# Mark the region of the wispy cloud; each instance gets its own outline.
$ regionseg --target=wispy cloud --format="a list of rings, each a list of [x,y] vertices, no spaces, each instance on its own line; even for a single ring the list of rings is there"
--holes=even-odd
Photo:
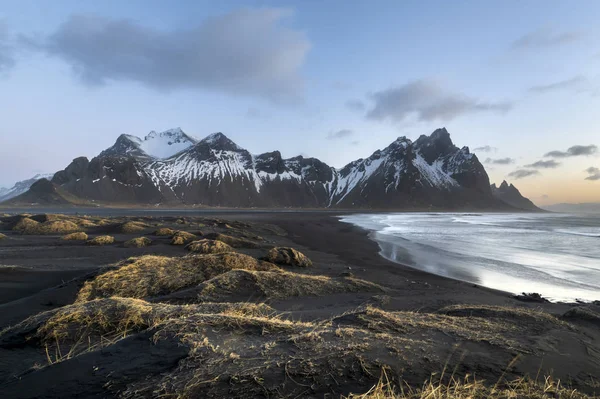
[[[346,102],[345,105],[349,110],[361,112],[365,110],[366,106],[364,102],[360,100],[356,99],[351,99]]]
[[[483,112],[505,113],[512,108],[512,104],[508,102],[488,102],[459,93],[450,92],[434,81],[424,80],[417,80],[404,85],[377,92],[371,95],[374,105],[367,113],[367,117],[374,120],[384,120],[389,119],[396,122],[401,121],[414,113],[420,121],[448,121],[465,114]]]
[[[488,145],[484,145],[486,146],[477,147],[472,150],[475,152],[485,152],[489,153],[494,152],[494,153],[498,151],[499,150],[495,147],[490,146]]]
[[[552,168],[556,168],[562,164],[554,160],[541,160],[531,164],[525,165],[525,167],[532,168],[547,168],[545,169]]]
[[[240,9],[224,15],[210,17],[193,28],[168,31],[142,25],[133,20],[114,19],[93,15],[76,15],[71,17],[53,33],[41,41],[28,39],[32,47],[63,60],[72,66],[73,71],[87,84],[102,85],[112,81],[135,81],[162,90],[185,89],[201,89],[216,90],[230,93],[264,97],[274,101],[295,101],[302,96],[303,80],[300,70],[312,45],[303,32],[284,26],[284,20],[292,15],[291,10],[276,8],[258,8],[254,9]]]
[[[540,175],[539,171],[535,170],[519,169],[508,174],[508,176],[516,179],[520,179],[532,176]]]
[[[344,129],[337,131],[328,133],[327,138],[327,139],[331,140],[342,139],[350,137],[354,135],[353,131],[349,129]]]
[[[590,167],[585,170],[590,175],[584,179],[594,181],[600,180],[600,168],[594,167]]]
[[[598,147],[595,145],[589,145],[585,146],[581,145],[576,145],[567,149],[567,151],[552,151],[545,154],[544,157],[561,158],[571,157],[578,156],[588,156],[597,153]]]
[[[541,48],[559,46],[579,41],[586,35],[582,32],[576,31],[556,32],[551,29],[540,29],[526,34],[513,42],[512,47],[514,49]]]
[[[529,90],[530,92],[539,93],[543,93],[553,91],[563,90],[567,90],[584,91],[589,89],[589,85],[590,83],[586,77],[579,75],[572,78],[544,85],[539,85],[530,87]]]
[[[484,162],[484,163],[491,164],[504,165],[508,165],[514,163],[515,161],[514,159],[507,157],[505,158],[501,158],[497,159],[487,158]]]

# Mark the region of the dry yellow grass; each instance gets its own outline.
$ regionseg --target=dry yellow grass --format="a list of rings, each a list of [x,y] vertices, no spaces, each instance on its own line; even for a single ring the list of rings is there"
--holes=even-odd
[[[302,253],[293,248],[285,247],[273,247],[267,254],[264,259],[270,262],[278,264],[294,266],[299,267],[308,267],[312,266],[312,261]]]
[[[76,233],[72,233],[62,236],[61,238],[62,240],[71,241],[79,240],[80,241],[84,241],[88,239],[88,235],[84,232],[74,232]]]
[[[516,323],[499,319],[489,319],[481,317],[459,317],[439,314],[412,312],[406,311],[388,312],[372,306],[367,306],[360,311],[354,312],[336,318],[336,322],[365,327],[374,332],[394,334],[409,334],[416,331],[436,330],[452,336],[476,342],[486,342],[492,345],[526,353],[528,348],[521,345],[512,337],[523,334]]]
[[[545,377],[542,382],[523,377],[510,381],[501,381],[491,385],[467,375],[463,380],[452,377],[449,382],[436,381],[433,377],[424,383],[422,387],[416,388],[405,386],[396,389],[384,373],[379,382],[365,394],[351,394],[345,399],[551,399],[587,399],[598,398],[594,396],[590,396],[564,386],[560,380],[555,380],[550,377]]]
[[[196,240],[197,236],[191,233],[184,231],[176,231],[172,237],[171,244],[174,245],[183,245],[191,241]]]
[[[39,228],[40,223],[34,220],[27,217],[22,217],[12,228],[12,230],[18,232],[23,233],[27,231],[31,231]]]
[[[118,269],[109,271],[98,276],[93,280],[85,283],[78,295],[78,302],[101,297],[119,296],[123,297],[142,298],[168,294],[197,284],[233,269],[262,270],[270,270],[279,269],[275,265],[257,260],[249,256],[236,253],[225,253],[223,254],[197,255],[190,255],[183,257],[145,256],[131,258],[120,263]]]
[[[497,319],[507,319],[512,321],[519,320],[526,322],[535,323],[541,327],[546,324],[568,326],[568,323],[560,320],[551,314],[538,310],[521,307],[512,307],[483,305],[454,305],[442,308],[438,312],[446,315],[464,317],[473,317],[484,318],[492,320]]]
[[[199,299],[203,301],[215,301],[226,300],[232,297],[241,296],[252,297],[281,298],[305,296],[320,296],[328,294],[358,292],[381,292],[385,290],[380,286],[367,281],[353,278],[332,278],[324,276],[315,276],[279,271],[280,272],[249,270],[232,270],[203,283],[199,288]]]
[[[154,235],[159,236],[173,236],[176,232],[177,231],[170,228],[160,228],[154,232]]]
[[[14,225],[12,230],[22,234],[31,235],[54,234],[64,234],[78,231],[81,228],[76,224],[67,220],[49,220],[41,223],[30,218],[25,217],[20,220]]]
[[[229,245],[234,248],[258,248],[258,244],[255,242],[247,239],[235,237],[229,235],[216,233],[214,234],[207,235],[207,238],[220,241],[225,243]]]
[[[152,240],[146,237],[138,237],[127,241],[122,245],[127,248],[138,248],[145,247],[151,244]]]
[[[149,227],[148,226],[140,222],[129,221],[119,225],[117,228],[118,232],[126,234],[136,233],[144,230]]]
[[[8,237],[4,234],[0,233],[0,240],[6,239]]]
[[[223,242],[215,240],[205,239],[194,241],[187,245],[186,249],[191,252],[205,254],[223,253],[228,252],[232,252],[233,248],[227,244]]]
[[[102,235],[104,236],[98,236],[92,239],[87,241],[87,244],[90,245],[98,246],[107,245],[114,243],[115,240],[114,237],[106,235]]]

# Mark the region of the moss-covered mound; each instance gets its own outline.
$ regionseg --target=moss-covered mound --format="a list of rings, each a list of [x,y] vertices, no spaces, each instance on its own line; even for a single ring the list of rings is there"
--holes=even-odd
[[[76,233],[72,233],[62,236],[61,239],[67,241],[83,241],[88,240],[88,235],[84,232],[74,232]]]
[[[227,244],[223,242],[215,240],[205,239],[194,241],[187,245],[186,249],[191,252],[205,254],[223,253],[228,252],[232,252],[233,248]]]
[[[78,295],[78,301],[90,300],[95,298],[116,296],[136,298],[145,298],[168,294],[200,283],[233,269],[260,270],[279,270],[277,266],[267,262],[260,261],[249,256],[237,253],[225,253],[223,254],[197,255],[189,255],[182,257],[149,256],[134,257],[120,263],[115,270],[112,270],[98,276],[93,280],[85,283]]]
[[[145,247],[151,244],[152,240],[147,237],[138,237],[127,241],[122,245],[127,248],[138,248]]]
[[[267,254],[264,259],[270,262],[282,265],[286,265],[298,267],[308,267],[312,266],[312,261],[306,256],[300,252],[293,248],[285,247],[273,247]]]
[[[107,235],[101,235],[103,236],[98,236],[92,239],[87,241],[88,246],[89,245],[97,246],[108,245],[113,244],[115,240],[114,237]]]

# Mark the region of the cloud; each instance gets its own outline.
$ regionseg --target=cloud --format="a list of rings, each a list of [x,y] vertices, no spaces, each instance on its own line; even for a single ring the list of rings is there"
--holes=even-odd
[[[508,176],[516,179],[520,179],[531,176],[540,175],[539,171],[535,170],[518,169],[508,174]]]
[[[596,167],[591,167],[584,170],[590,175],[584,179],[594,181],[600,180],[600,169]]]
[[[560,81],[544,85],[533,86],[529,88],[529,92],[539,93],[543,93],[552,91],[563,90],[568,90],[585,91],[589,82],[585,77],[579,75],[569,79]]]
[[[576,145],[568,148],[566,152],[560,151],[552,151],[545,154],[544,157],[563,158],[567,157],[580,156],[587,156],[592,155],[596,153],[598,149],[596,145],[590,145],[584,146],[580,145]]]
[[[503,158],[497,159],[487,158],[484,162],[484,163],[502,165],[506,165],[514,163],[515,161],[514,159],[510,158],[506,157],[508,158]]]
[[[381,120],[390,119],[394,121],[401,121],[414,113],[420,121],[448,121],[465,114],[480,112],[491,112],[504,113],[511,109],[512,103],[495,103],[485,102],[462,94],[449,92],[433,81],[423,80],[417,80],[401,86],[373,93],[371,97],[375,104],[373,108],[368,112],[367,117],[374,120]]]
[[[353,111],[363,111],[367,108],[364,102],[360,100],[356,99],[350,99],[352,100],[348,100],[345,104],[347,108]]]
[[[327,139],[331,140],[342,139],[347,138],[353,135],[355,133],[351,130],[347,129],[343,129],[335,132],[331,132],[327,135]]]
[[[10,69],[15,65],[14,50],[10,43],[10,39],[7,26],[1,19],[0,21],[0,73],[4,72]]]
[[[494,152],[494,153],[498,151],[499,150],[495,147],[492,147],[488,145],[484,145],[486,146],[477,147],[472,150],[475,152],[487,152],[489,153]]]
[[[551,197],[549,196],[550,195],[545,194],[541,195],[541,198],[544,199],[548,199]]]
[[[528,33],[513,42],[512,48],[515,49],[545,48],[559,46],[572,43],[581,40],[584,36],[583,32],[574,31],[570,31],[558,33],[555,32],[550,29],[539,29],[539,30]]]
[[[108,18],[92,15],[73,15],[53,33],[41,41],[25,38],[33,47],[50,55],[63,59],[84,82],[91,85],[103,85],[111,81],[135,81],[160,90],[189,89],[206,89],[238,94],[264,97],[274,101],[294,101],[302,96],[303,80],[300,72],[311,45],[304,33],[284,26],[281,22],[292,14],[290,10],[274,8],[258,8],[254,9],[242,9],[223,15],[208,18],[193,28],[167,31],[141,25],[134,21]]]
[[[560,163],[554,160],[550,160],[544,161],[545,160],[541,160],[531,164],[525,165],[525,167],[532,168],[556,168],[561,165]]]

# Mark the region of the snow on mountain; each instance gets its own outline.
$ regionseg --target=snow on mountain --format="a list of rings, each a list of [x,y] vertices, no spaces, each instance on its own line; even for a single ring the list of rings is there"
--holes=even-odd
[[[184,150],[197,143],[198,140],[186,134],[179,128],[175,128],[158,133],[152,130],[139,144],[141,149],[150,156],[161,159],[170,157]]]
[[[179,127],[161,132],[152,131],[143,138],[126,134],[122,134],[117,140],[114,145],[101,153],[100,156],[130,156],[142,160],[151,160],[168,158],[196,144],[198,140],[186,134]]]
[[[85,158],[77,158],[66,168],[55,175],[52,182],[75,196],[100,202],[182,203],[209,206],[240,207],[314,207],[365,208],[425,208],[492,207],[501,208],[500,201],[493,197],[487,174],[476,156],[470,153],[467,147],[460,149],[453,144],[446,129],[438,129],[428,136],[423,135],[413,142],[405,137],[400,137],[384,149],[376,151],[366,159],[358,159],[338,170],[314,158],[297,157],[284,159],[279,151],[253,155],[221,133],[214,133],[199,141],[187,135],[178,128],[159,133],[151,132],[143,138],[121,134],[114,145],[90,161]]]
[[[32,178],[17,182],[10,188],[0,188],[0,202],[5,201],[12,198],[22,194],[26,192],[35,182],[43,178],[51,180],[55,173],[49,174],[37,174]]]

